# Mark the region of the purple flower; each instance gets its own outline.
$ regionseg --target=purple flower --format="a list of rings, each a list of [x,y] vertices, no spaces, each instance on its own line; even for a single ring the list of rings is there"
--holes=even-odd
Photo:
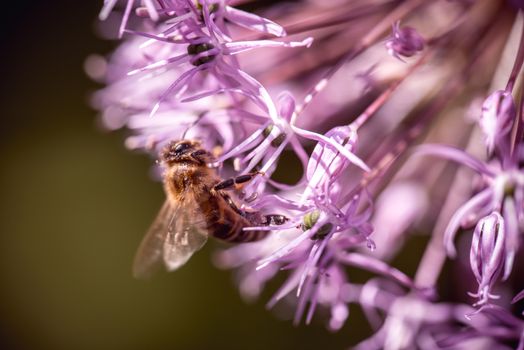
[[[470,261],[471,267],[479,286],[478,292],[470,295],[479,299],[475,305],[483,305],[487,303],[490,298],[499,298],[497,296],[490,294],[491,289],[499,276],[504,269],[504,256],[506,241],[504,218],[498,213],[495,212],[479,220],[474,231],[470,254]]]
[[[293,306],[294,322],[309,324],[320,308],[328,312],[327,327],[333,331],[341,330],[355,304],[362,309],[372,329],[370,337],[357,345],[356,349],[459,349],[482,348],[506,349],[508,344],[524,349],[524,321],[510,314],[508,295],[519,301],[524,295],[511,290],[510,275],[518,277],[524,217],[524,158],[522,102],[513,100],[520,90],[517,82],[524,60],[524,31],[508,30],[516,15],[510,11],[492,12],[490,6],[474,6],[470,1],[430,4],[423,1],[406,2],[302,1],[275,4],[226,0],[123,0],[119,32],[124,42],[108,59],[93,57],[85,64],[92,77],[106,85],[91,99],[106,129],[126,128],[129,132],[126,142],[128,148],[150,151],[155,157],[164,144],[181,139],[197,139],[217,157],[211,166],[221,179],[257,172],[253,179],[227,190],[231,207],[240,216],[278,214],[287,217],[283,225],[256,221],[243,230],[268,231],[265,240],[233,245],[216,253],[215,262],[221,268],[233,269],[243,299],[254,300],[279,277],[284,280],[267,304],[287,303]],[[471,192],[461,172],[455,177],[448,167],[420,158],[406,160],[409,148],[424,135],[464,146],[472,124],[457,112],[479,96],[478,89],[495,81],[490,73],[503,71],[494,66],[506,38],[501,63],[514,54],[515,60],[505,89],[492,92],[485,100],[477,121],[486,142],[476,142],[475,132],[468,143],[468,152],[488,155],[485,161],[457,148],[433,144],[418,147],[418,154],[437,155],[474,170]],[[447,282],[443,268],[447,257],[461,256],[445,266],[461,269],[469,250],[455,247],[455,237],[462,228],[473,233],[469,253],[472,278],[452,285],[456,292],[438,296],[437,281]],[[392,33],[385,43],[388,54],[401,60],[425,50],[409,69],[384,60],[385,51],[378,46],[393,24]],[[424,251],[417,266],[409,265],[413,278],[400,269],[411,247]],[[454,295],[469,292],[475,299],[472,306],[457,304]],[[120,4],[115,0],[105,1],[99,18],[104,19]],[[414,234],[432,232],[427,240],[406,244]],[[361,284],[355,282],[354,269],[373,276]],[[399,26],[408,19],[428,35],[423,38],[415,28]],[[360,93],[359,71],[366,84],[366,94]],[[297,157],[296,167],[286,160]],[[254,14],[235,7],[255,9]],[[275,18],[282,26],[260,14]],[[287,180],[292,171],[295,181]]]
[[[398,20],[393,26],[393,33],[391,37],[386,41],[386,47],[389,54],[394,57],[402,61],[403,61],[402,57],[411,57],[417,53],[423,50],[425,43],[424,39],[418,33],[414,28],[410,27],[404,27],[400,28],[400,23]]]
[[[350,312],[344,303],[343,296],[348,284],[342,266],[353,266],[386,276],[405,286],[414,287],[410,279],[399,271],[376,259],[359,253],[349,253],[364,244],[374,250],[375,244],[371,239],[372,228],[369,222],[373,205],[368,194],[364,192],[354,196],[349,203],[339,203],[341,187],[337,180],[352,161],[360,162],[352,153],[350,157],[341,154],[338,150],[343,145],[345,152],[352,152],[356,143],[356,133],[348,127],[338,127],[327,132],[325,136],[315,136],[321,140],[315,148],[307,166],[305,187],[298,201],[267,196],[253,203],[252,208],[261,209],[266,207],[277,208],[281,211],[288,211],[289,225],[285,232],[280,232],[282,227],[273,227],[274,235],[290,235],[290,239],[279,247],[274,246],[278,239],[270,238],[264,242],[242,247],[235,247],[221,255],[218,261],[221,266],[233,267],[230,262],[235,261],[240,257],[247,257],[253,261],[248,267],[241,268],[241,287],[246,295],[258,294],[262,285],[280,269],[291,270],[289,277],[268,304],[272,306],[295,291],[297,306],[295,317],[295,324],[299,322],[305,314],[306,323],[310,323],[317,305],[327,306],[331,311],[330,329],[337,330],[342,326]],[[359,213],[360,205],[368,208]],[[289,231],[293,227],[298,227],[302,232],[294,230]],[[264,229],[264,227],[255,227],[251,229]],[[272,249],[265,249],[270,244]],[[268,273],[260,273],[266,269]],[[256,291],[251,293],[245,291]]]
[[[436,145],[425,145],[418,148],[418,153],[436,155],[450,159],[467,166],[476,171],[482,176],[483,188],[455,212],[446,229],[444,237],[446,247],[449,255],[453,257],[457,254],[453,243],[456,232],[461,227],[469,227],[476,224],[470,257],[473,271],[479,283],[479,291],[474,295],[480,299],[478,305],[486,304],[489,296],[489,292],[499,275],[499,269],[503,267],[502,280],[507,279],[511,272],[515,255],[519,245],[519,236],[523,229],[524,207],[524,172],[517,168],[517,164],[511,162],[511,158],[507,156],[508,160],[497,166],[486,164],[462,151],[451,147]]]
[[[277,47],[290,47],[309,46],[313,40],[308,38],[300,42],[280,42],[268,40],[248,41],[233,41],[228,37],[222,34],[214,24],[209,14],[206,10],[204,29],[192,16],[178,22],[153,38],[159,41],[162,58],[137,69],[130,71],[129,76],[154,70],[165,69],[174,64],[190,63],[191,68],[184,70],[176,80],[166,89],[152,109],[151,115],[155,114],[164,100],[172,95],[178,100],[185,91],[195,91],[202,85],[202,81],[193,79],[197,73],[205,71],[209,80],[213,78],[214,87],[206,91],[198,93],[183,100],[190,101],[225,92],[239,93],[248,97],[261,108],[267,107],[268,97],[260,93],[263,88],[260,83],[238,68],[238,64],[233,56],[243,52],[258,48]],[[136,33],[140,35],[151,36],[146,33]],[[272,114],[270,109],[265,112]]]
[[[273,22],[227,6],[223,6],[218,2],[202,0],[195,5],[191,1],[176,0],[174,1],[160,1],[161,8],[160,12],[167,15],[166,28],[157,33],[132,30],[126,32],[150,38],[139,47],[149,53],[143,55],[149,62],[128,72],[129,77],[140,73],[144,79],[156,79],[157,75],[173,69],[173,65],[189,64],[189,69],[176,70],[178,75],[159,97],[151,111],[151,115],[155,114],[163,102],[172,97],[179,101],[184,92],[199,91],[184,100],[189,101],[224,92],[237,93],[248,97],[261,108],[266,108],[268,96],[260,95],[261,84],[240,69],[235,55],[257,48],[311,46],[311,37],[299,42],[283,42],[268,40],[233,41],[228,34],[223,21],[228,20],[241,26],[261,32],[281,36],[286,32]],[[116,2],[107,2],[102,12],[105,16],[113,7]],[[123,24],[126,22],[133,2],[129,0]],[[196,74],[203,71],[207,72],[205,80],[195,78]],[[202,84],[210,86],[207,91],[201,91]]]
[[[516,117],[516,111],[512,96],[510,92],[502,90],[498,90],[491,94],[484,102],[482,108],[482,113],[479,122],[479,124],[484,134],[488,151],[491,154],[496,147],[498,148],[509,147],[509,140],[508,135],[511,131]]]

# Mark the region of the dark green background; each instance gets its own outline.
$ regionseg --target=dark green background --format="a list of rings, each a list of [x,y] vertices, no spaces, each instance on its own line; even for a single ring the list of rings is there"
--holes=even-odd
[[[0,345],[2,349],[333,349],[342,349],[364,335],[357,325],[364,323],[358,316],[340,332],[334,335],[325,330],[321,315],[311,326],[294,328],[289,321],[279,320],[274,314],[265,310],[263,302],[249,305],[241,300],[230,273],[214,269],[210,260],[211,244],[179,272],[159,275],[147,282],[134,280],[130,273],[131,261],[138,243],[163,201],[162,187],[147,177],[151,161],[146,155],[134,154],[123,148],[123,134],[109,134],[96,128],[96,112],[88,107],[88,95],[97,87],[83,73],[84,58],[91,53],[108,53],[114,44],[95,37],[94,28],[101,1],[33,1],[3,6],[1,23],[0,106],[2,116],[0,130],[1,187],[0,224]]]

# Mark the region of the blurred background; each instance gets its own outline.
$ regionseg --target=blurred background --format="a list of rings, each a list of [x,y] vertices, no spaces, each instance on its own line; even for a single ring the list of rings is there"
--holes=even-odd
[[[12,2],[3,6],[4,16],[0,23],[1,53],[0,103],[2,110],[2,124],[0,128],[1,185],[0,256],[0,349],[7,349],[280,349],[342,349],[364,337],[365,327],[358,309],[352,307],[350,320],[340,332],[332,334],[325,330],[321,312],[311,326],[296,326],[266,310],[264,305],[274,288],[255,305],[242,302],[230,273],[213,268],[211,257],[214,243],[210,244],[181,270],[171,274],[163,273],[146,282],[131,278],[131,262],[137,246],[164,199],[161,185],[152,181],[148,175],[152,160],[144,154],[132,154],[123,147],[124,134],[104,132],[96,125],[96,112],[88,106],[89,94],[98,87],[84,74],[83,65],[86,57],[93,53],[108,54],[117,43],[97,38],[95,27],[102,1],[60,1]]]

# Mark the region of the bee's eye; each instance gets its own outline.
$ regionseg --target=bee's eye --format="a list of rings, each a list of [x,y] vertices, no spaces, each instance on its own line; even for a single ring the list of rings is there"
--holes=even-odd
[[[186,143],[180,143],[173,150],[176,155],[179,155],[183,153],[189,148],[191,147],[190,144]]]

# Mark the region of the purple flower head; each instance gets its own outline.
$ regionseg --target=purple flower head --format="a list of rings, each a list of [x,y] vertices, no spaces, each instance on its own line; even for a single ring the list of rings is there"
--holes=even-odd
[[[228,261],[234,261],[231,255],[249,257],[254,263],[240,271],[243,294],[256,296],[266,280],[282,269],[292,271],[286,281],[269,303],[270,307],[284,298],[289,300],[294,290],[297,304],[295,323],[299,322],[305,314],[306,324],[311,321],[317,305],[323,305],[331,310],[330,329],[337,330],[342,326],[350,312],[342,297],[348,283],[342,267],[346,265],[356,266],[387,275],[391,275],[407,284],[409,279],[399,272],[392,271],[384,264],[361,254],[344,254],[365,244],[372,250],[376,244],[369,237],[373,230],[369,222],[372,209],[371,199],[365,191],[354,196],[349,203],[339,203],[342,187],[337,180],[345,168],[356,158],[351,152],[355,145],[357,135],[348,127],[340,127],[329,131],[325,136],[319,135],[320,141],[315,148],[307,166],[306,183],[299,202],[274,196],[263,196],[253,203],[254,208],[261,210],[266,207],[277,208],[281,211],[288,211],[289,223],[288,231],[282,231],[280,227],[272,227],[272,236],[288,235],[290,239],[286,242],[280,240],[281,246],[275,247],[276,239],[270,238],[263,242],[258,243],[258,250],[254,246],[236,247],[221,255],[221,265],[228,265]],[[283,99],[289,103],[280,102],[280,114],[289,115],[294,109],[292,100]],[[343,149],[347,154],[343,155],[337,149]],[[308,132],[298,129],[302,133],[311,136]],[[261,248],[271,246],[270,250]]]
[[[238,63],[233,55],[258,47],[291,47],[298,43],[275,42],[267,40],[255,41],[234,41],[227,35],[224,19],[257,31],[280,36],[285,33],[281,27],[271,21],[226,6],[221,2],[206,2],[194,4],[190,1],[159,1],[162,21],[167,20],[159,34],[139,31],[128,31],[135,34],[116,52],[108,63],[106,82],[110,85],[95,95],[94,102],[101,111],[106,128],[115,129],[126,125],[136,133],[127,140],[128,147],[157,150],[170,140],[184,138],[198,138],[204,141],[204,145],[210,149],[218,145],[226,152],[246,136],[245,122],[250,122],[268,127],[267,119],[278,123],[279,114],[268,92],[259,82],[238,68]],[[263,117],[247,111],[242,107],[250,102],[262,111]],[[277,144],[282,136],[277,127],[269,138],[271,143]],[[309,45],[311,40],[307,39],[297,45]],[[187,93],[192,95],[181,100],[182,93]],[[298,142],[293,141],[294,148],[302,148]],[[281,152],[276,153],[271,164]],[[284,115],[292,112],[281,111]],[[205,70],[205,75],[197,73]]]
[[[254,14],[239,10],[227,5],[229,1],[201,0],[194,2],[186,0],[142,0],[138,6],[135,5],[136,0],[127,0],[119,31],[120,38],[125,30],[133,8],[139,17],[148,17],[154,21],[170,19],[181,20],[180,14],[193,14],[197,20],[203,21],[206,13],[219,18],[221,23],[225,19],[242,27],[264,33],[280,37],[285,36],[286,32],[282,27],[272,21]],[[105,0],[101,11],[99,15],[100,20],[105,20],[114,9],[119,0]],[[219,26],[223,28],[223,22]]]
[[[470,295],[479,299],[475,305],[481,306],[489,302],[489,298],[498,298],[498,296],[492,295],[490,292],[498,277],[504,269],[505,259],[505,247],[506,231],[503,217],[499,213],[495,212],[483,218],[478,222],[474,232],[473,237],[470,254],[470,262],[472,270],[479,285],[478,292]]]
[[[438,145],[425,145],[418,148],[419,153],[438,155],[456,161],[476,171],[481,177],[482,188],[453,214],[444,234],[444,242],[449,255],[453,257],[457,254],[453,242],[459,227],[468,228],[475,225],[475,229],[470,254],[471,267],[479,285],[479,291],[472,295],[480,299],[476,305],[485,305],[492,296],[489,292],[501,274],[503,280],[507,279],[511,273],[516,252],[520,244],[519,237],[524,228],[524,174],[507,154],[500,156],[507,161],[502,161],[498,164],[487,164],[460,150],[450,147]]]
[[[144,149],[152,151],[156,154],[169,141],[184,138],[198,138],[202,140],[205,147],[209,149],[219,145],[225,150],[230,149],[245,133],[241,124],[248,120],[253,123],[262,123],[267,117],[258,116],[233,107],[228,107],[231,103],[227,96],[221,95],[208,96],[207,98],[183,103],[172,97],[165,99],[163,104],[154,117],[150,117],[151,108],[182,71],[178,69],[171,69],[138,76],[127,76],[127,72],[162,54],[159,41],[143,47],[146,40],[138,36],[134,36],[118,49],[107,63],[107,72],[105,78],[107,86],[93,96],[93,104],[100,110],[104,127],[112,130],[127,126],[133,133],[125,142],[130,149]],[[210,105],[218,107],[212,110],[208,109]],[[141,89],[135,89],[138,83]]]
[[[516,118],[516,110],[513,98],[510,92],[502,90],[498,90],[491,94],[484,102],[482,108],[482,113],[479,122],[479,124],[484,134],[486,145],[490,155],[496,147],[508,147],[509,143],[509,138],[508,136],[511,131]],[[505,146],[501,144],[505,142]]]
[[[128,73],[129,76],[150,71],[165,70],[173,65],[188,64],[180,75],[165,91],[153,107],[151,116],[157,111],[163,101],[173,95],[177,100],[187,91],[197,93],[184,99],[183,101],[191,101],[219,93],[227,92],[238,93],[248,97],[262,109],[266,106],[266,96],[260,95],[261,85],[246,73],[239,69],[235,55],[257,48],[278,47],[291,47],[310,46],[312,38],[307,38],[300,42],[280,42],[269,40],[243,41],[232,41],[213,21],[215,17],[209,14],[208,8],[204,5],[204,24],[193,16],[182,15],[183,18],[177,21],[159,34],[152,35],[140,32],[131,32],[140,35],[153,38],[151,42],[158,41],[162,44],[159,49],[161,58]],[[194,79],[197,73],[205,71],[207,79],[213,80],[214,86],[206,91],[201,91],[202,81]],[[188,9],[186,14],[193,14]]]
[[[323,187],[315,189],[304,203],[299,203],[268,196],[261,198],[256,205],[258,209],[266,206],[279,207],[283,210],[291,210],[288,214],[290,221],[288,231],[280,231],[278,227],[274,227],[272,237],[263,242],[231,248],[220,256],[220,265],[232,267],[232,262],[244,259],[251,259],[254,263],[240,267],[242,292],[249,295],[258,294],[263,284],[279,270],[291,270],[289,277],[269,303],[271,307],[281,300],[294,300],[298,303],[295,315],[295,323],[299,322],[305,314],[306,323],[310,323],[317,305],[327,306],[331,311],[330,329],[337,330],[343,325],[349,314],[345,299],[349,286],[343,266],[351,266],[367,270],[388,277],[402,285],[412,289],[414,286],[410,279],[401,272],[374,258],[363,254],[351,252],[365,244],[373,251],[375,244],[370,238],[373,229],[369,223],[372,207],[369,196],[364,192],[356,196],[348,203],[339,208],[337,202],[341,189],[337,183],[325,182]],[[288,235],[289,240],[277,239],[281,235]],[[368,208],[362,212],[358,211],[361,206]],[[292,226],[298,226],[299,230],[291,230]],[[275,242],[280,242],[280,247],[275,246]],[[290,295],[295,290],[295,299]],[[319,157],[316,161],[323,159]]]
[[[140,48],[146,50],[143,57],[147,58],[146,63],[138,66],[128,72],[129,77],[140,74],[140,79],[155,79],[160,74],[175,69],[178,73],[175,78],[159,97],[151,111],[151,115],[155,114],[166,100],[173,98],[179,102],[184,93],[192,94],[183,101],[191,101],[212,95],[227,92],[247,97],[264,109],[266,96],[259,96],[260,83],[241,70],[235,55],[257,48],[309,46],[312,41],[310,37],[298,42],[287,42],[267,40],[235,41],[229,36],[226,21],[263,33],[281,36],[285,34],[284,30],[273,22],[230,7],[221,1],[200,1],[174,0],[172,1],[158,1],[160,7],[157,12],[162,14],[162,21],[153,32],[138,30],[124,30],[129,33],[149,38]],[[106,4],[103,11],[108,12],[115,6],[114,2]],[[127,18],[134,1],[129,1],[126,10]]]
[[[411,27],[404,27],[400,28],[400,22],[397,21],[393,26],[393,32],[391,37],[387,40],[385,44],[389,54],[394,57],[402,61],[403,61],[402,57],[411,57],[424,49],[425,41],[415,29]]]
[[[284,281],[267,304],[291,303],[296,323],[310,323],[320,308],[328,312],[327,328],[340,331],[349,317],[351,303],[361,307],[375,333],[356,349],[434,349],[507,348],[508,343],[524,350],[524,322],[494,304],[503,304],[511,283],[518,281],[519,255],[524,229],[524,123],[511,93],[520,91],[519,79],[524,57],[524,30],[517,46],[518,22],[508,36],[509,24],[517,15],[498,4],[477,6],[468,1],[436,3],[421,1],[300,1],[281,3],[235,0],[105,0],[100,16],[103,20],[120,5],[122,11],[119,30],[124,42],[107,60],[99,56],[85,63],[92,77],[106,85],[92,97],[107,129],[125,128],[130,132],[125,142],[128,148],[146,150],[158,156],[159,149],[172,140],[195,139],[216,156],[212,164],[199,164],[213,169],[213,181],[236,178],[234,186],[224,189],[225,206],[217,214],[219,220],[227,212],[236,216],[244,231],[266,231],[261,241],[234,244],[216,254],[217,266],[234,269],[242,298],[253,300],[278,277]],[[506,48],[519,48],[505,90],[496,91],[486,98],[478,123],[484,135],[488,161],[478,159],[460,149],[438,145],[423,145],[417,153],[437,155],[473,169],[473,187],[468,183],[470,172],[454,172],[454,168],[425,161],[404,163],[406,154],[421,137],[446,138],[445,142],[466,144],[469,128],[458,127],[462,121],[451,114],[475,97],[479,86],[488,86],[500,51],[504,63],[510,49],[501,50],[507,37]],[[460,267],[469,251],[473,285],[456,284],[475,298],[473,307],[443,300],[434,286],[445,278],[443,266]],[[412,243],[424,252],[412,278],[392,265],[407,263],[399,256],[412,247],[407,238],[419,233],[431,232],[431,238]],[[381,61],[385,50],[376,47],[395,23],[385,45],[389,54],[401,60],[420,54],[409,68]],[[473,231],[470,249],[455,248],[455,236],[463,229]],[[234,4],[276,17],[286,28],[262,16],[235,8]],[[362,284],[356,283],[355,268],[373,276]],[[399,26],[409,20],[419,24],[428,37],[422,37],[415,28]],[[356,78],[365,80],[367,92],[359,95]],[[292,184],[279,181],[289,173],[300,180]],[[467,149],[484,148],[472,136]],[[285,163],[288,155],[297,157],[301,166]],[[446,258],[461,254],[461,259],[445,264]],[[515,302],[524,297],[523,292],[514,295]]]

